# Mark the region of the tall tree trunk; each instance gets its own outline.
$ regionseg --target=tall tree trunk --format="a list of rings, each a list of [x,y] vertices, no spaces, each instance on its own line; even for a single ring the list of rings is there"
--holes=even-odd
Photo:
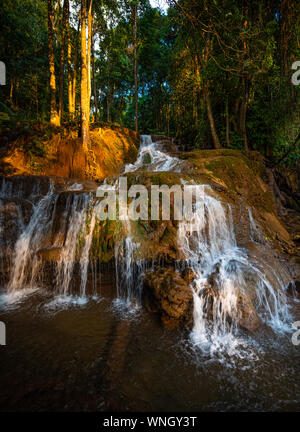
[[[56,90],[55,67],[54,62],[53,39],[53,15],[52,0],[48,0],[48,55],[49,61],[50,83],[50,124],[54,126],[60,126],[60,120],[57,112],[56,99]]]
[[[207,109],[207,113],[211,131],[214,147],[215,149],[219,149],[222,148],[217,133],[215,125],[214,118],[212,110],[210,97],[209,92],[205,84],[204,86],[204,95]]]
[[[249,96],[249,87],[248,82],[244,77],[243,80],[243,96],[240,111],[240,129],[244,147],[245,150],[248,151],[248,143],[246,127],[246,121],[247,111]]]
[[[134,58],[134,90],[135,112],[135,129],[137,133],[138,131],[138,79],[137,74],[138,74],[137,53],[137,23],[138,11],[138,7],[137,3],[133,5],[133,36]]]
[[[95,71],[95,60],[94,45],[94,41],[92,37],[92,45],[91,49],[92,57],[92,64],[93,82],[94,101],[95,109],[95,121],[97,121],[98,108],[97,91],[96,81],[95,76],[96,76]]]
[[[60,122],[62,122],[63,115],[63,111],[64,107],[63,108],[64,90],[64,75],[65,53],[65,45],[66,33],[68,18],[68,11],[69,7],[68,0],[64,0],[63,8],[62,25],[62,39],[60,57],[60,62],[59,83],[59,114]]]
[[[110,122],[112,121],[111,116],[111,107],[113,103],[113,92],[112,88],[111,83],[112,82],[108,81],[108,85],[107,102],[107,121]]]
[[[226,101],[225,111],[226,121],[226,145],[229,149],[230,145],[230,131],[229,114],[229,109],[228,96],[227,94]]]
[[[88,15],[88,37],[87,58],[87,83],[88,89],[87,87],[88,95],[88,110],[90,114],[90,108],[91,88],[91,52],[92,36],[93,38],[92,31],[92,6],[93,0],[90,0],[89,4]]]
[[[12,77],[10,85],[10,94],[9,98],[11,105],[13,102],[13,94],[14,84],[14,80]]]
[[[72,55],[71,36],[69,18],[69,0],[66,0],[67,3],[66,8],[67,8],[66,12],[67,18],[66,16],[67,34],[67,52],[68,74],[68,102],[69,114],[69,118],[72,119],[74,118],[74,107],[73,103],[72,86],[73,77],[72,76]]]
[[[83,147],[87,152],[89,144],[89,108],[88,85],[87,57],[86,38],[86,19],[87,13],[86,4],[86,0],[81,0],[81,130]]]
[[[77,72],[79,68],[79,54],[78,56],[80,41],[79,34],[81,22],[81,18],[79,17],[78,25],[77,29],[76,38],[74,49],[74,66],[73,70],[72,91],[72,107],[73,111],[72,114],[73,118],[75,118],[76,108],[76,94],[77,76]]]
[[[244,76],[242,79],[242,84],[243,92],[241,104],[240,111],[239,125],[245,151],[248,151],[248,144],[246,127],[246,123],[247,109],[249,97],[249,92],[248,79]],[[243,25],[246,32],[248,23],[248,17],[249,13],[248,2],[246,1],[243,9],[243,13],[245,17],[244,23]],[[243,43],[244,59],[248,58],[247,57],[247,42],[246,38],[242,38]]]
[[[76,65],[74,65],[73,75],[72,88],[72,111],[71,115],[73,119],[75,117],[76,107],[76,94],[77,76],[77,72]]]

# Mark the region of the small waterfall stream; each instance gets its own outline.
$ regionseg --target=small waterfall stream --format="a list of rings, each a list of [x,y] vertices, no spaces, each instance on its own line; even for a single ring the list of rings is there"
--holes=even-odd
[[[139,153],[137,157],[137,161],[133,164],[127,164],[125,167],[125,173],[129,172],[133,172],[139,169],[150,171],[171,171],[180,172],[181,162],[178,158],[171,156],[165,152],[161,150],[161,146],[159,142],[152,142],[152,139],[150,135],[141,135],[141,143]]]
[[[195,211],[193,219],[188,222],[180,222],[178,233],[178,240],[186,257],[185,265],[193,269],[196,275],[193,286],[194,304],[194,326],[191,336],[194,343],[204,348],[208,344],[218,348],[228,342],[231,344],[239,322],[241,318],[238,305],[248,295],[252,298],[259,316],[276,330],[281,329],[285,321],[289,318],[287,300],[284,289],[290,279],[280,277],[275,270],[250,259],[246,249],[237,246],[232,219],[230,205],[225,206],[214,197],[209,185],[196,186],[202,190],[198,195],[203,197],[195,205]],[[253,218],[249,222],[253,224]]]
[[[38,275],[39,265],[39,261],[33,252],[37,251],[40,248],[51,227],[53,221],[52,217],[56,199],[53,193],[53,185],[51,182],[49,191],[37,204],[33,206],[33,213],[27,226],[23,228],[21,234],[16,242],[8,287],[8,291],[11,293],[23,289],[28,283],[32,286],[35,282]],[[30,282],[28,279],[30,276]]]
[[[27,288],[39,287],[43,282],[41,276],[44,264],[39,255],[40,251],[56,249],[59,251],[59,257],[55,263],[53,283],[54,291],[57,295],[68,296],[74,294],[73,285],[75,273],[75,266],[79,253],[80,283],[80,296],[85,298],[88,273],[90,261],[89,256],[96,220],[98,202],[94,202],[93,195],[85,193],[79,194],[71,194],[67,197],[65,209],[62,215],[61,228],[52,241],[51,247],[46,247],[51,237],[56,211],[56,206],[59,196],[54,191],[54,187],[51,182],[48,193],[39,200],[37,204],[33,206],[32,214],[28,223],[22,230],[15,244],[7,289],[8,293],[12,294]],[[61,245],[61,237],[66,237]]]

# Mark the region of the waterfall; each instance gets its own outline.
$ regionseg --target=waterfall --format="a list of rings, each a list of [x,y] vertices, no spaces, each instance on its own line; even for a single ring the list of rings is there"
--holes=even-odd
[[[125,221],[124,220],[123,227],[125,232],[125,236],[115,247],[115,270],[117,290],[117,296],[124,299],[129,303],[133,301],[141,302],[142,288],[142,280],[143,274],[146,268],[146,261],[136,257],[136,252],[141,244],[133,241],[131,233],[131,227],[128,215]]]
[[[55,200],[53,184],[51,182],[49,191],[37,204],[33,206],[33,213],[27,226],[22,230],[21,234],[16,242],[8,286],[8,290],[10,293],[24,288],[28,282],[28,276],[30,276],[30,285],[35,284],[39,268],[39,259],[35,256],[34,252],[41,247],[41,244],[51,228],[53,220],[52,217]]]
[[[198,190],[192,219],[179,222],[177,236],[178,244],[185,258],[178,265],[180,270],[191,268],[196,276],[191,285],[194,302],[194,325],[191,335],[194,344],[202,346],[208,345],[216,347],[235,336],[242,319],[241,304],[251,303],[258,317],[275,329],[281,329],[289,316],[285,288],[290,280],[283,267],[278,263],[278,272],[274,267],[272,258],[268,261],[266,248],[262,245],[263,241],[262,231],[248,207],[250,240],[251,244],[247,249],[238,246],[236,240],[231,206],[222,202],[209,185],[191,185]],[[78,293],[81,299],[86,299],[89,270],[91,270],[93,283],[97,280],[97,264],[91,262],[91,251],[95,227],[99,223],[97,212],[99,203],[92,193],[85,193],[81,184],[75,183],[62,199],[52,182],[45,193],[46,182],[32,186],[29,200],[27,200],[22,189],[15,190],[12,182],[3,180],[0,193],[1,200],[14,199],[18,216],[17,237],[14,247],[8,285],[8,293],[16,293],[27,288],[35,288],[43,284],[44,261],[40,252],[56,249],[59,257],[53,261],[50,273],[56,275],[52,278],[55,294],[65,297]],[[144,272],[152,265],[138,255],[140,244],[135,241],[129,218],[123,221],[123,236],[115,243],[114,250],[117,296],[131,303],[141,303]],[[159,149],[159,143],[153,143],[150,136],[144,135],[141,139],[141,146],[136,163],[125,167],[125,172],[134,171],[141,168],[155,171],[176,170],[181,167],[181,161]],[[23,217],[19,203],[20,199],[29,201],[32,208],[30,219]],[[63,203],[63,213],[58,215],[59,203]],[[117,181],[107,188],[117,188]],[[4,230],[0,230],[0,235],[3,243]],[[57,232],[57,218],[60,226]]]
[[[261,242],[262,240],[262,235],[261,230],[258,224],[254,219],[252,213],[250,206],[248,209],[249,220],[250,230],[250,239],[255,242]]]
[[[86,219],[86,213],[88,202],[88,195],[84,194],[85,195],[74,195],[70,215],[69,226],[64,245],[57,264],[56,283],[57,289],[60,294],[65,296],[70,294],[70,285],[72,278],[74,269],[76,252],[77,250],[77,243],[80,231],[82,229]]]
[[[146,261],[141,259],[137,259],[136,252],[139,248],[139,244],[133,241],[131,234],[129,218],[124,223],[125,238],[120,241],[116,246],[115,251],[115,261],[117,289],[118,297],[124,298],[129,301],[141,301],[143,278],[143,274],[147,267]],[[153,142],[150,135],[141,135],[140,149],[135,164],[127,164],[124,169],[125,173],[133,172],[139,169],[150,171],[179,171],[182,163],[178,158],[169,155],[160,149],[160,143]]]
[[[81,280],[80,291],[80,295],[85,298],[86,294],[86,288],[88,272],[88,268],[90,260],[90,250],[92,243],[94,230],[96,221],[96,217],[98,206],[97,203],[94,207],[93,205],[91,209],[90,221],[89,225],[85,224],[85,243],[82,252],[80,260]]]
[[[210,186],[195,186],[201,189],[200,199],[196,202],[194,215],[191,221],[184,221],[180,223],[178,233],[178,241],[185,256],[185,265],[193,269],[196,275],[192,288],[194,299],[194,326],[191,336],[194,343],[203,347],[209,342],[216,346],[222,345],[229,338],[231,342],[240,319],[239,302],[241,296],[249,295],[249,290],[253,289],[253,294],[256,310],[263,320],[275,328],[280,328],[288,316],[287,300],[285,295],[283,282],[273,269],[265,265],[264,269],[256,262],[251,262],[246,250],[237,246],[231,214],[230,205],[224,205],[214,196]],[[270,281],[275,282],[273,286]]]
[[[150,171],[169,171],[180,172],[180,170],[182,163],[178,158],[170,156],[165,152],[160,149],[160,144],[158,143],[152,142],[152,139],[150,135],[141,135],[141,143],[139,153],[135,164],[127,164],[125,167],[125,173],[135,171],[142,168],[143,170]]]
[[[35,288],[42,284],[44,264],[38,252],[42,250],[50,250],[54,248],[59,249],[59,258],[53,264],[55,294],[62,296],[68,296],[74,293],[73,289],[76,273],[75,267],[78,261],[80,275],[80,296],[84,298],[86,294],[86,288],[88,277],[89,258],[96,221],[98,203],[94,201],[93,195],[85,193],[69,194],[60,222],[61,226],[55,237],[51,241],[54,221],[57,210],[56,206],[59,196],[54,190],[54,186],[51,182],[48,193],[39,200],[33,209],[29,222],[25,226],[20,213],[20,233],[15,243],[10,272],[9,280],[7,286],[8,293],[15,294],[27,288]],[[2,186],[2,192],[5,188],[5,194],[12,196],[12,186],[7,183]],[[95,265],[92,271],[96,272]],[[96,279],[95,273],[92,279]]]

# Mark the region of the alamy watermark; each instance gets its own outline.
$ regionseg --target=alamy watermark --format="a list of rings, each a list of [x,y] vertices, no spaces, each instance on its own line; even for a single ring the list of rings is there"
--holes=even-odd
[[[293,73],[291,78],[292,84],[296,86],[300,84],[300,61],[295,61],[292,65],[292,70],[296,70],[297,71]]]
[[[127,183],[127,177],[120,177],[119,182],[113,185],[105,184],[98,187],[96,195],[98,198],[102,198],[97,207],[97,216],[99,220],[104,220],[108,219],[113,220],[153,220],[153,221],[174,219],[178,221],[185,220],[191,221],[195,216],[195,214],[204,209],[203,205],[204,187],[200,185],[173,185],[170,187],[166,185],[151,185],[150,192],[150,196],[147,188],[143,185],[132,185],[128,190]],[[173,207],[173,215],[171,210]]]
[[[297,346],[300,345],[300,321],[297,321],[293,323],[292,328],[297,330],[292,336],[292,341],[293,345]]]
[[[6,345],[6,328],[5,324],[1,321],[0,322],[0,346],[2,345]]]
[[[0,85],[6,85],[6,67],[4,62],[0,61]]]

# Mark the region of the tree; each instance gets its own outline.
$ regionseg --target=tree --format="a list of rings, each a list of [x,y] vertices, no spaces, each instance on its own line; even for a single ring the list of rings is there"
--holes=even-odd
[[[90,104],[89,99],[88,70],[87,61],[87,52],[86,27],[87,9],[86,0],[81,0],[81,131],[83,147],[87,152],[89,144],[89,108]]]
[[[59,84],[59,114],[60,122],[62,122],[63,113],[64,107],[64,76],[65,54],[65,50],[66,34],[69,30],[69,26],[68,22],[69,18],[69,0],[64,0],[63,6],[62,21],[61,31],[62,35],[61,41],[60,60]]]
[[[134,90],[135,112],[135,129],[137,133],[138,131],[138,73],[137,52],[137,31],[138,9],[138,3],[139,2],[135,1],[132,6],[132,10],[133,30],[133,40],[134,62]]]
[[[54,20],[52,4],[52,0],[48,0],[48,51],[49,61],[50,83],[50,123],[55,126],[60,126],[60,120],[59,116],[57,112],[56,99],[56,89],[55,66],[54,62],[53,39],[53,34]]]

